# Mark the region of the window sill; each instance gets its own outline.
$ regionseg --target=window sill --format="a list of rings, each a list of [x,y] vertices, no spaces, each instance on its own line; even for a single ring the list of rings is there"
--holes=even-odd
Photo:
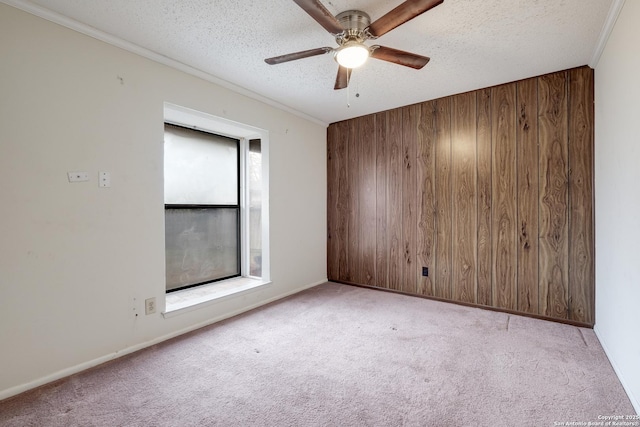
[[[251,291],[255,289],[271,283],[270,281],[264,281],[260,279],[244,277],[235,278],[170,293],[166,295],[166,310],[162,314],[164,318],[168,318],[194,310],[208,306],[224,298],[234,295]]]

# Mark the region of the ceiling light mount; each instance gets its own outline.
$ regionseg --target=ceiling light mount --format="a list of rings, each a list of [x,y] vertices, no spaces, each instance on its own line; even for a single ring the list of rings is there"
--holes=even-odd
[[[371,21],[369,15],[364,12],[356,10],[347,10],[337,15],[336,18],[342,27],[345,29],[344,32],[336,36],[336,41],[340,46],[349,41],[356,41],[361,43],[368,38],[364,34],[365,29],[369,27]]]

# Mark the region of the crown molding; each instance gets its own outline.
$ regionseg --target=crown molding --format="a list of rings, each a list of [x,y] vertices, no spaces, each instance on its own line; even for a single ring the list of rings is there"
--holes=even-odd
[[[610,35],[613,29],[617,19],[626,0],[613,0],[606,19],[601,31],[595,48],[588,64],[591,68],[595,69],[605,48]]]
[[[207,81],[230,90],[241,95],[248,97],[322,126],[327,127],[327,123],[266,97],[205,72],[125,40],[92,27],[26,0],[0,0],[0,2],[88,36],[133,53],[156,62]]]

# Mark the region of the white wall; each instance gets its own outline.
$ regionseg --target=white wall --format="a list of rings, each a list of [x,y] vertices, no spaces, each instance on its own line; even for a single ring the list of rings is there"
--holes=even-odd
[[[219,319],[326,280],[326,131],[325,127],[0,3],[0,347],[0,399],[187,329]],[[143,299],[155,296],[160,303],[164,297],[163,105],[166,101],[269,131],[270,147],[271,284],[198,310],[164,320],[161,314],[144,316]],[[68,184],[66,171],[88,171],[90,182]],[[111,171],[112,188],[100,189],[97,180],[98,171]]]
[[[595,184],[596,222],[596,332],[634,405],[636,411],[640,413],[640,271],[640,150],[640,81],[637,74],[640,69],[640,56],[637,51],[640,44],[640,0],[626,1],[595,70]]]

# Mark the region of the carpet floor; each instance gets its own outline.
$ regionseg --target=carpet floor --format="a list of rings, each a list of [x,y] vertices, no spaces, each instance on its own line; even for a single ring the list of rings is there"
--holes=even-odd
[[[635,413],[593,330],[529,318],[334,283],[327,283],[255,310],[140,351],[89,370],[0,402],[0,426],[558,426],[601,421],[603,416],[630,415]]]

